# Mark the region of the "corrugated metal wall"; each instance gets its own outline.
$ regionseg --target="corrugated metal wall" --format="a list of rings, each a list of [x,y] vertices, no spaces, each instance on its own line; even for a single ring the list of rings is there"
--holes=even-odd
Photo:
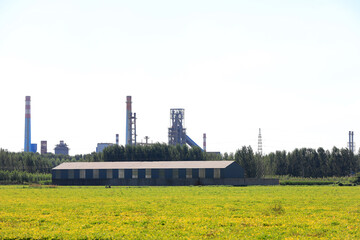
[[[195,182],[200,179],[207,180],[215,179],[240,178],[244,178],[244,171],[241,166],[234,162],[226,168],[220,169],[219,168],[195,169],[187,168],[189,169],[89,169],[53,170],[52,172],[53,182],[58,183],[67,181],[71,185],[101,185],[105,182],[112,183],[110,182],[119,183],[119,180],[132,180],[130,179],[139,180],[165,180],[172,184],[177,180],[181,182],[187,180]]]

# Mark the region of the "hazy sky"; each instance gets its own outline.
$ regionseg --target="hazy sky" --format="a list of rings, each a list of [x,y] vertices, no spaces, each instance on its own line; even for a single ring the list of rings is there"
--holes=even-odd
[[[32,142],[37,143],[39,151],[41,140],[48,140],[48,151],[52,152],[56,144],[63,140],[70,146],[70,155],[94,152],[99,142],[115,142],[115,133],[120,134],[120,144],[125,144],[125,130],[126,96],[131,95],[133,99],[133,110],[137,115],[138,143],[148,135],[153,142],[167,142],[170,122],[170,108],[185,108],[185,125],[189,136],[202,147],[202,134],[207,132],[207,149],[211,151],[232,152],[246,144],[257,150],[258,129],[262,129],[264,153],[304,147],[319,148],[346,147],[349,130],[354,131],[355,143],[360,137],[360,97],[360,1],[302,0],[194,1],[30,1],[0,0],[0,107],[0,148],[18,152],[24,148],[24,134],[25,96],[31,95],[32,119]]]

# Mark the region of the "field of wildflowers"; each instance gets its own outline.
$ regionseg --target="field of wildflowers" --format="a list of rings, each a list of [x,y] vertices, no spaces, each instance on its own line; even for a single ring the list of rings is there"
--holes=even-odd
[[[127,239],[300,239],[330,239],[360,239],[360,187],[318,186],[265,186],[243,187],[214,186],[198,187],[77,187],[17,186],[0,186],[0,239],[15,238],[84,239],[120,238]]]

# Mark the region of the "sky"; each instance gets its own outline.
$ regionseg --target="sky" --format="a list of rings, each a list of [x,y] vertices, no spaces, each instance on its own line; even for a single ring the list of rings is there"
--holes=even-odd
[[[91,1],[87,0],[37,1],[0,0],[0,147],[16,153],[24,149],[25,107],[25,96],[31,96],[32,143],[37,143],[40,152],[40,141],[47,140],[49,153],[61,139],[70,147],[70,155],[91,153],[95,151],[97,143],[115,143],[115,134],[120,134],[120,144],[125,144],[126,96],[132,96],[132,108],[137,116],[137,142],[145,141],[144,136],[150,136],[149,142],[167,143],[171,108],[184,108],[186,133],[201,146],[203,133],[207,134],[207,151],[234,152],[243,146],[250,146],[257,152],[259,128],[261,128],[264,153],[305,147],[330,149],[334,146],[341,148],[347,147],[348,131],[354,131],[355,145],[360,136],[360,97],[360,1],[354,0],[288,0],[160,1]]]

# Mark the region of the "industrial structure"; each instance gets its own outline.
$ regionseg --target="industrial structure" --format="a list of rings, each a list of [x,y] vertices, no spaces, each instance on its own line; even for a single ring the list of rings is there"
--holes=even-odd
[[[61,140],[59,144],[57,144],[54,150],[55,150],[55,154],[58,154],[69,155],[69,149],[67,144],[63,142],[65,141]]]
[[[46,154],[47,152],[47,141],[41,141],[41,154]]]
[[[110,146],[114,144],[110,143],[98,143],[96,149],[96,153],[101,153],[105,148]]]
[[[136,145],[136,113],[132,113],[132,105],[131,96],[127,96],[126,109],[126,138],[125,145]]]
[[[168,130],[168,144],[171,145],[182,145],[187,144],[192,147],[198,147],[203,151],[205,151],[198,146],[186,133],[186,129],[184,126],[184,114],[185,110],[181,108],[176,108],[178,109],[170,109],[170,122],[171,126]]]
[[[203,151],[206,152],[206,133],[204,133],[203,136]]]
[[[25,129],[24,148],[24,152],[32,152],[34,147],[34,146],[31,145],[31,98],[30,96],[26,96],[25,99]]]
[[[116,134],[116,145],[119,145],[119,134]]]
[[[141,186],[170,186],[193,185],[276,185],[280,182],[276,179],[252,179],[244,178],[244,170],[239,164],[233,161],[162,161],[158,162],[69,162],[63,163],[52,169],[52,183],[58,185],[112,185]]]
[[[352,152],[354,153],[355,149],[354,137],[354,133],[353,131],[349,131],[349,136],[348,149]]]
[[[258,143],[258,154],[262,155],[262,150],[263,152],[262,145],[262,139],[261,132],[261,128],[259,128]]]

